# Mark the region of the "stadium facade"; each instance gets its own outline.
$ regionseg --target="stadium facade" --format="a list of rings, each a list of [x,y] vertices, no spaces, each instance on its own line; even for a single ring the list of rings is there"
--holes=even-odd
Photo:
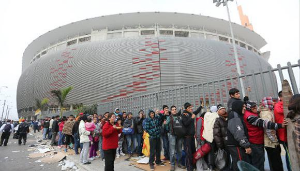
[[[20,117],[27,117],[33,115],[35,99],[50,98],[50,104],[56,104],[49,91],[70,86],[74,87],[67,98],[66,104],[77,104],[81,103],[87,105],[110,101],[124,97],[167,89],[174,87],[199,83],[211,80],[230,77],[236,75],[236,67],[228,21],[211,17],[191,14],[153,12],[145,13],[133,13],[112,15],[83,20],[59,27],[40,36],[28,45],[23,55],[22,74],[19,80],[17,91],[17,109]],[[267,43],[260,35],[240,25],[233,23],[233,27],[242,74],[257,71],[261,68],[271,67],[268,61],[270,52],[261,53],[260,49]],[[245,87],[252,84],[251,80],[244,80]]]

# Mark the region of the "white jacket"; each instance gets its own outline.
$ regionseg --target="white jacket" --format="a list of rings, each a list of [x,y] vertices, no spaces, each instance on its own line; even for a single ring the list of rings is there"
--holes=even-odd
[[[90,142],[88,135],[90,135],[90,131],[87,131],[85,127],[85,122],[82,120],[81,120],[79,125],[79,129],[80,143],[83,143]]]
[[[205,140],[211,143],[213,142],[213,129],[216,118],[220,117],[219,116],[216,112],[213,113],[207,112],[204,117],[204,123],[203,138],[207,139]]]

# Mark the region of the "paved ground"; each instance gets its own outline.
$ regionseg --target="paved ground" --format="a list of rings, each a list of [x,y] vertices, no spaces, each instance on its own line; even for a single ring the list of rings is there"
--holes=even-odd
[[[27,150],[29,149],[28,145],[32,144],[36,144],[36,140],[34,136],[28,134],[28,140],[26,145],[23,145],[19,146],[16,139],[12,139],[12,134],[10,137],[9,141],[8,146],[1,146],[0,149],[0,170],[3,171],[20,171],[24,170],[33,171],[37,171],[46,170],[57,171],[62,170],[60,169],[62,168],[58,167],[58,163],[52,164],[47,164],[38,162],[34,162],[38,159],[30,159],[27,157],[31,152]]]

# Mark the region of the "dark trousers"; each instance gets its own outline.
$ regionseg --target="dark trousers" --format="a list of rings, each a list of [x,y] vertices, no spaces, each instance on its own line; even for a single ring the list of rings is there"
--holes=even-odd
[[[150,138],[150,154],[149,163],[150,165],[154,165],[154,157],[155,159],[155,163],[157,164],[161,163],[160,152],[161,154],[161,142],[160,138]]]
[[[57,132],[52,132],[52,137],[50,145],[52,146],[55,145],[56,141],[55,143],[56,140]]]
[[[79,154],[78,150],[80,147],[80,141],[78,133],[76,133],[73,135],[74,139],[74,146],[75,154]]]
[[[293,171],[291,169],[289,156],[288,153],[288,144],[285,142],[279,141],[280,144],[282,144],[286,152],[286,156],[285,154],[286,158],[286,162],[287,170],[289,171]]]
[[[116,153],[116,149],[110,149],[108,150],[104,150],[105,162],[105,171],[114,171],[114,164]]]
[[[237,162],[241,160],[246,162],[249,163],[250,163],[250,161],[247,154],[245,153],[245,149],[240,147],[232,146],[227,146],[228,149],[230,153],[232,160],[232,170],[235,171],[239,171],[238,167],[237,166]]]
[[[274,148],[269,147],[265,147],[265,148],[267,152],[269,162],[270,170],[273,171],[283,171],[283,166],[281,158],[281,150],[280,145],[278,145]]]
[[[195,146],[195,141],[194,137],[190,136],[189,137],[185,137],[185,143],[184,147],[186,154],[186,160],[185,164],[186,164],[187,171],[192,171],[194,169],[193,160],[193,155],[195,152],[196,151]]]
[[[72,135],[65,135],[66,141],[65,140],[66,144],[66,148],[69,147],[67,146],[71,144],[70,143],[74,144],[74,140]]]
[[[2,146],[3,142],[5,147],[6,145],[7,147],[8,139],[9,141],[10,132],[3,132],[1,136],[0,146]]]
[[[142,136],[144,135],[142,134],[136,134],[137,142],[138,143],[137,146],[137,153],[138,155],[142,155],[143,140]]]
[[[25,146],[27,138],[27,133],[20,133],[19,136],[18,143],[20,146],[23,138],[23,143]]]
[[[171,159],[170,158],[169,147],[169,142],[168,135],[166,134],[164,135],[162,135],[163,147],[164,151],[164,155],[167,160]]]
[[[262,144],[251,144],[250,147],[251,147],[251,151],[252,151],[250,155],[250,163],[255,167],[261,171],[264,171],[264,164],[265,158],[264,149],[264,145]]]

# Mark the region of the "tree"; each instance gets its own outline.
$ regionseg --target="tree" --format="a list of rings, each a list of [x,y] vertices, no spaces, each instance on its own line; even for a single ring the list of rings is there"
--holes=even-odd
[[[36,110],[40,110],[41,112],[41,117],[44,110],[45,110],[48,104],[49,100],[48,98],[43,98],[41,102],[39,99],[35,99],[36,101],[36,107],[35,105],[36,109]]]
[[[60,116],[62,117],[63,112],[62,108],[64,107],[64,103],[66,99],[66,98],[69,93],[73,88],[72,86],[64,88],[63,88],[59,90],[52,90],[51,92],[52,94],[56,99],[58,103],[58,105],[60,109]]]

